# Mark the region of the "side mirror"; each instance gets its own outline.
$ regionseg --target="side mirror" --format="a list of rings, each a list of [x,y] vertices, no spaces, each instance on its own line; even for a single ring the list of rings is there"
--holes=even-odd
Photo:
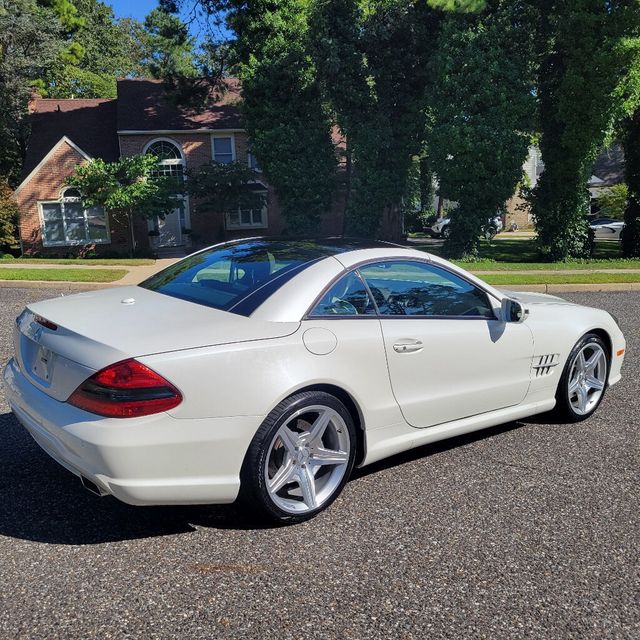
[[[508,298],[503,298],[501,304],[502,318],[503,322],[514,323],[522,323],[527,317],[529,313],[528,309],[526,309],[522,303],[516,300]]]

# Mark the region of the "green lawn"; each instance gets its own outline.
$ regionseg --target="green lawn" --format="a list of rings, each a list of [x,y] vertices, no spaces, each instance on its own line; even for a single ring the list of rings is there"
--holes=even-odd
[[[594,273],[584,272],[586,273],[568,274],[520,274],[516,273],[494,274],[479,277],[488,283],[496,286],[509,285],[550,284],[595,284],[618,283],[631,283],[640,282],[640,273],[604,273],[598,272]]]
[[[44,264],[71,265],[111,266],[138,266],[151,265],[155,264],[155,260],[151,259],[124,259],[120,258],[108,259],[76,259],[72,258],[68,259],[46,258],[20,258],[14,259],[4,257],[0,259],[0,264]]]
[[[128,273],[126,269],[49,269],[39,268],[37,269],[4,267],[0,269],[0,280],[41,281],[89,282],[104,283],[118,281]]]
[[[640,269],[640,259],[625,259],[620,257],[620,248],[619,243],[611,242],[597,242],[594,259],[586,260],[574,260],[558,263],[541,262],[537,254],[534,239],[505,238],[495,240],[490,243],[484,240],[481,242],[480,259],[475,261],[452,261],[470,271],[515,271],[538,270],[582,270],[605,269]],[[419,248],[437,255],[442,253],[441,247],[424,246]]]

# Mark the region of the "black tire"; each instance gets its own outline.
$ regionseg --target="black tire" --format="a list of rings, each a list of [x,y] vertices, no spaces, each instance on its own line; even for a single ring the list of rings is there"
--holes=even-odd
[[[445,240],[449,238],[451,234],[450,225],[446,225],[443,229],[440,235],[441,238],[445,239]]]
[[[351,415],[342,402],[328,393],[317,391],[309,391],[296,394],[284,400],[275,407],[263,422],[253,439],[244,460],[241,473],[240,501],[255,512],[259,519],[281,524],[294,524],[311,519],[327,508],[340,494],[350,475],[355,461],[357,441],[356,428]],[[273,455],[278,452],[275,444],[278,432],[297,413],[312,407],[325,407],[339,415],[335,420],[339,425],[341,437],[348,439],[349,445],[347,465],[334,465],[345,471],[341,479],[317,508],[310,508],[303,504],[305,511],[294,513],[277,505],[267,485],[267,466],[271,464]],[[293,481],[293,488],[289,482],[280,491],[300,492],[300,502],[305,503],[302,493],[302,483],[297,490]],[[321,472],[326,468],[328,473],[333,472],[327,467],[319,467],[315,478],[322,480]],[[302,418],[308,414],[301,413],[297,420],[307,424]],[[281,446],[282,456],[291,455]],[[283,500],[297,499],[286,495]],[[346,433],[341,429],[346,426]],[[301,435],[307,432],[301,431]],[[296,465],[300,466],[299,460]]]
[[[598,334],[588,333],[579,340],[573,348],[568,357],[556,391],[556,405],[554,412],[557,418],[563,421],[573,423],[584,421],[596,411],[605,395],[610,367],[611,357],[607,346]],[[569,390],[571,376],[574,369],[574,365],[581,352],[594,350],[598,348],[603,351],[605,360],[604,367],[604,385],[596,399],[586,412],[582,413],[578,412],[571,400],[572,395]]]

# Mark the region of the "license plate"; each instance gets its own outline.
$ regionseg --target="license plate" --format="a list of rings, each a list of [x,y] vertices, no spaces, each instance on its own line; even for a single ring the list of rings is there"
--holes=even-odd
[[[50,350],[42,346],[39,346],[32,368],[33,374],[42,380],[49,382],[51,374],[53,370],[54,353]]]

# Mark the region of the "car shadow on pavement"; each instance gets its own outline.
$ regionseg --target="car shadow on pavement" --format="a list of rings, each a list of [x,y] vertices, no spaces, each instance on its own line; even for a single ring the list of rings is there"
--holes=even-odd
[[[434,455],[464,446],[471,443],[487,439],[514,430],[523,426],[523,422],[511,422],[480,430],[428,444],[403,452],[353,471],[351,478],[353,480],[390,468],[395,467]]]
[[[92,544],[195,532],[197,526],[231,529],[254,529],[259,526],[233,505],[199,506],[136,507],[125,504],[110,496],[99,498],[82,487],[78,478],[55,462],[36,444],[11,413],[0,413],[0,432],[2,436],[0,448],[0,535],[44,543],[77,545]]]
[[[0,535],[42,543],[76,545],[103,543],[195,532],[197,527],[233,530],[241,530],[276,527],[258,521],[252,513],[235,505],[208,505],[152,507],[136,507],[125,504],[110,496],[99,498],[83,488],[76,476],[66,470],[44,453],[17,421],[11,413],[0,414],[0,431],[2,438],[0,449]],[[518,422],[504,425],[428,445],[403,453],[354,471],[352,479],[356,480],[383,469],[400,465],[517,428]]]

